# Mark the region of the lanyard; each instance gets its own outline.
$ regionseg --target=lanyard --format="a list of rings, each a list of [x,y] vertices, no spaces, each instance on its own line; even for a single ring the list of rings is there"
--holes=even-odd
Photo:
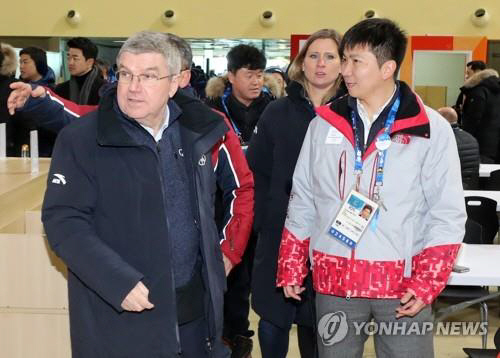
[[[230,121],[235,132],[241,143],[243,142],[242,135],[241,131],[239,129],[236,124],[231,117],[229,110],[226,103],[231,93],[231,87],[228,87],[224,92],[224,93],[222,97],[222,104],[227,116]]]
[[[398,111],[400,103],[399,95],[394,102],[388,115],[385,123],[383,132],[376,139],[376,144],[378,151],[378,162],[376,174],[375,185],[373,196],[374,201],[380,201],[380,189],[383,184],[384,167],[386,159],[386,152],[391,143],[390,140],[390,131],[395,120],[397,111]],[[354,173],[356,174],[356,190],[359,191],[359,187],[363,164],[362,159],[362,152],[361,150],[359,133],[357,128],[356,113],[352,109],[351,114],[352,124],[355,137],[355,169]]]

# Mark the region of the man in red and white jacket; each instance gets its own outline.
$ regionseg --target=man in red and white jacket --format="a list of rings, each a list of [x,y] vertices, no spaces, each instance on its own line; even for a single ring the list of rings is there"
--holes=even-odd
[[[404,82],[395,80],[406,50],[406,36],[393,21],[385,19],[369,19],[358,23],[345,34],[340,47],[342,59],[342,74],[349,94],[318,110],[308,129],[294,173],[292,190],[279,255],[277,285],[283,287],[285,296],[300,300],[301,286],[308,271],[307,260],[311,262],[316,299],[319,357],[362,357],[364,345],[369,333],[375,333],[375,349],[378,357],[433,357],[432,319],[430,305],[446,285],[463,236],[466,217],[458,153],[450,125],[435,111],[425,106]],[[356,188],[360,194],[376,202],[380,206],[354,248],[330,234],[332,224],[338,225],[338,214],[352,188]],[[389,333],[363,329],[372,319],[388,327]]]

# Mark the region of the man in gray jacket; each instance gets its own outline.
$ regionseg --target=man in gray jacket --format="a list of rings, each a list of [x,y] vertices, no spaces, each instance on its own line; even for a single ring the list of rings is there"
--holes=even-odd
[[[365,342],[370,334],[374,335],[377,357],[433,357],[433,345],[431,304],[445,286],[464,234],[466,214],[460,175],[460,163],[451,127],[437,112],[425,106],[404,82],[395,81],[406,50],[406,36],[393,21],[385,19],[368,19],[357,24],[347,31],[340,46],[342,73],[349,94],[317,110],[318,115],[309,126],[294,173],[292,190],[280,250],[276,285],[283,287],[285,296],[300,300],[303,281],[308,272],[307,259],[311,261],[314,288],[317,292],[316,299],[319,357],[362,357]],[[385,330],[368,329],[372,320]],[[362,212],[368,203],[373,210],[370,214]]]

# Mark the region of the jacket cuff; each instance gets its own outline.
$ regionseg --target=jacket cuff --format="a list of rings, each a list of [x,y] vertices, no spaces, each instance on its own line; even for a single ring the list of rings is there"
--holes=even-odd
[[[307,263],[310,239],[300,240],[294,236],[291,232],[284,228],[279,252],[276,285],[279,287],[294,285],[301,285],[308,272]]]
[[[431,304],[445,287],[451,273],[452,268],[460,248],[460,244],[452,244],[450,245],[443,245],[427,248],[413,258],[413,271],[412,276],[407,283],[407,289],[426,304]]]
[[[223,241],[221,245],[221,249],[224,255],[230,260],[233,265],[234,266],[240,263],[242,259],[242,257],[238,252],[238,251],[233,248],[232,250],[229,241],[231,239],[227,239]]]

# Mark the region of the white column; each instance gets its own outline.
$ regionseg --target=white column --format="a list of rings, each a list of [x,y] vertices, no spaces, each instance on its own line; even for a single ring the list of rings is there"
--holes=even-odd
[[[38,134],[37,130],[32,130],[34,131],[30,131],[30,146],[31,168],[31,172],[34,173],[38,173],[39,171],[39,162],[38,141]]]

